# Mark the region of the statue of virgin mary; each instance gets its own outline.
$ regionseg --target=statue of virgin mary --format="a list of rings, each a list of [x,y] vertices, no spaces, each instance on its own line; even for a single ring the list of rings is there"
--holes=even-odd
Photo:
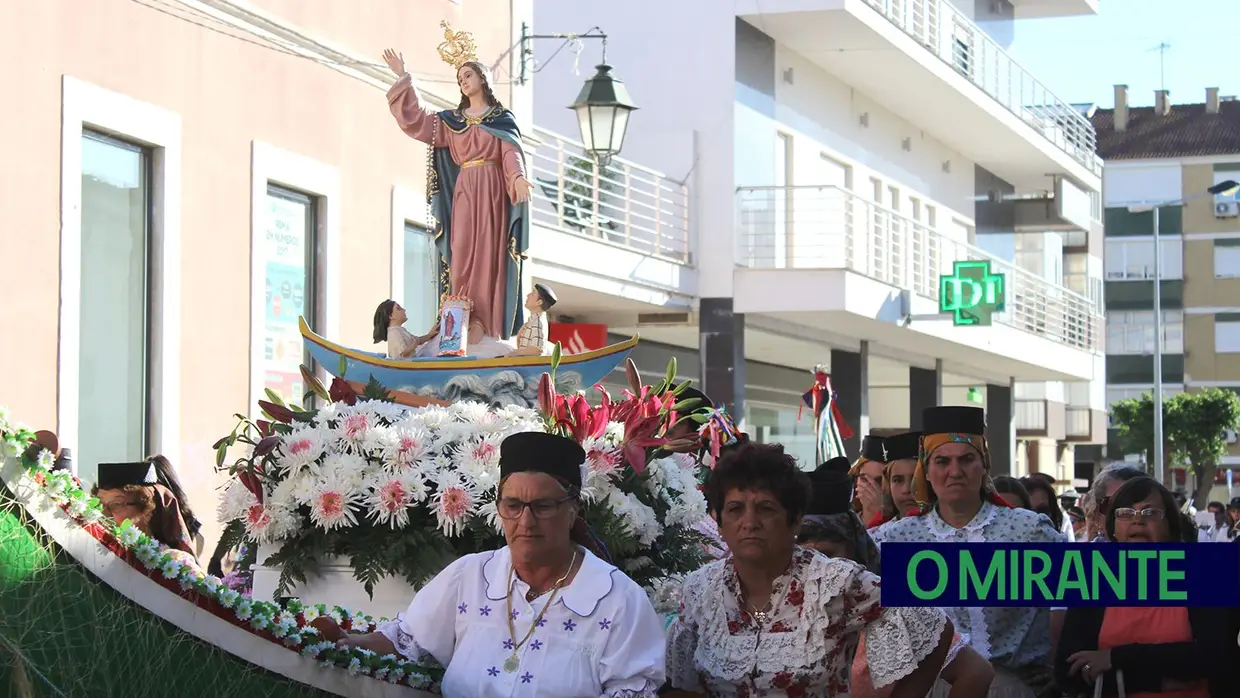
[[[515,117],[493,94],[486,69],[477,59],[472,37],[466,32],[454,32],[444,21],[445,41],[438,47],[441,58],[455,66],[461,98],[458,108],[434,112],[424,108],[401,55],[389,49],[384,54],[385,62],[399,78],[386,94],[392,114],[405,134],[429,145],[428,186],[437,249],[443,261],[443,287],[454,296],[464,296],[472,302],[470,344],[476,344],[484,337],[506,339],[514,335],[524,322],[521,286],[522,265],[529,238],[529,202],[533,187],[526,176],[525,155]]]

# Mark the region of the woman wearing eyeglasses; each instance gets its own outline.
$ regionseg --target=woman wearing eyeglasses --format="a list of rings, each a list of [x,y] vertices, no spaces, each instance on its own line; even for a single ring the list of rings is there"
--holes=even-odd
[[[532,432],[512,435],[502,442],[497,507],[507,545],[500,550],[461,557],[419,590],[406,612],[374,633],[347,637],[331,621],[317,623],[325,638],[377,652],[417,659],[429,655],[446,668],[441,691],[446,698],[555,697],[653,698],[665,680],[665,648],[663,625],[643,589],[619,570],[588,550],[588,534],[579,526],[581,470],[586,455],[578,444],[564,437]]]
[[[1067,610],[1055,664],[1057,683],[1069,696],[1094,695],[1096,681],[1103,681],[1103,695],[1119,695],[1119,682],[1122,677],[1125,698],[1235,698],[1240,692],[1235,666],[1240,655],[1235,638],[1235,609],[1170,607],[1078,607]],[[1182,522],[1172,493],[1151,477],[1139,477],[1123,483],[1110,499],[1105,531],[1110,541],[1134,544],[1180,542]]]

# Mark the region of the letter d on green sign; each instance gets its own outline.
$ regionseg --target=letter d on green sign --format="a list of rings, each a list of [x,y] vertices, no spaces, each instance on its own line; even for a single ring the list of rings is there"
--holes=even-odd
[[[946,561],[939,553],[929,550],[922,550],[914,554],[910,559],[907,572],[907,581],[909,589],[915,597],[921,600],[930,600],[940,597],[947,587],[948,581],[948,570]],[[917,570],[922,560],[928,560],[934,563],[937,568],[937,583],[931,591],[927,591],[917,583]]]

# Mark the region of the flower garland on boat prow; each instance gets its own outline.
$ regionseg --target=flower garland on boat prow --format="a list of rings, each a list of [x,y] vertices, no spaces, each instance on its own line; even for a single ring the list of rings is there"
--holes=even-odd
[[[205,575],[171,556],[164,547],[127,521],[118,526],[104,514],[100,500],[90,495],[77,477],[67,470],[55,470],[54,454],[36,442],[35,434],[23,426],[10,423],[5,409],[0,406],[0,461],[17,458],[23,467],[23,478],[34,484],[44,499],[44,505],[57,507],[105,547],[134,568],[173,593],[236,626],[320,663],[323,667],[343,669],[352,675],[361,675],[436,693],[444,671],[439,666],[408,661],[395,655],[382,655],[360,648],[345,648],[323,639],[312,623],[321,616],[329,616],[348,632],[367,633],[386,620],[336,606],[304,604],[294,597],[274,602],[255,601],[217,576]]]
[[[227,467],[233,478],[221,496],[219,514],[232,536],[278,548],[263,564],[281,570],[278,596],[305,582],[328,557],[348,557],[354,576],[369,594],[384,577],[402,578],[417,588],[461,555],[501,548],[504,544],[495,505],[501,441],[508,435],[524,431],[551,431],[579,440],[586,452],[582,491],[585,519],[616,564],[643,586],[696,569],[703,561],[703,535],[693,528],[706,516],[706,503],[699,489],[698,461],[689,453],[700,447],[697,437],[667,438],[672,426],[688,418],[697,428],[711,419],[691,401],[676,401],[687,382],[672,388],[676,362],[657,386],[643,386],[631,361],[627,366],[631,390],[618,402],[596,385],[601,401],[593,407],[583,392],[562,396],[553,389],[559,356],[558,345],[539,387],[539,411],[520,406],[495,408],[467,400],[443,406],[405,407],[391,402],[387,391],[373,380],[362,396],[337,378],[329,390],[308,379],[306,383],[327,404],[314,411],[287,404],[271,393],[260,404],[266,419],[252,423],[239,415],[236,429],[216,444],[217,462],[223,468],[229,447],[243,443],[248,452]]]

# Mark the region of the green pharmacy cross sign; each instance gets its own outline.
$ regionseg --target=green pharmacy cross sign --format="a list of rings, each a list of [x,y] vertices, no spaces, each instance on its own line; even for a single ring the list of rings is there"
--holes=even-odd
[[[1005,276],[1001,273],[992,273],[989,261],[955,261],[952,275],[943,275],[940,279],[940,313],[952,313],[954,326],[991,326],[993,315],[1003,311],[1005,306]]]

